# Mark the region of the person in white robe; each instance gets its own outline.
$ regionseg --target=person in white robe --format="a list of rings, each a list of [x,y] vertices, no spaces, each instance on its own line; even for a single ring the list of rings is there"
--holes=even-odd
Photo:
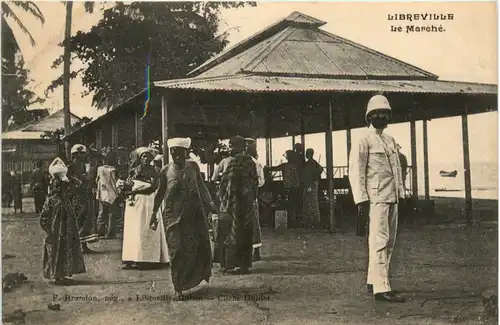
[[[124,269],[129,269],[136,268],[147,269],[157,267],[170,261],[167,244],[165,229],[163,226],[163,218],[158,218],[160,225],[154,232],[149,229],[149,220],[153,210],[154,200],[158,186],[158,174],[151,163],[156,154],[155,148],[141,147],[136,149],[136,159],[130,172],[129,178],[125,185],[125,191],[129,196],[125,203],[124,229],[122,259],[124,263]],[[160,208],[157,212],[161,215],[162,212]],[[131,195],[134,199],[129,199]]]

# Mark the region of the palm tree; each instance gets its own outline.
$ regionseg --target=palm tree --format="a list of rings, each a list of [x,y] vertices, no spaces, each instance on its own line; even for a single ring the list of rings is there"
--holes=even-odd
[[[12,18],[26,35],[29,37],[31,45],[35,45],[35,41],[33,37],[27,28],[24,24],[15,13],[12,7],[14,6],[32,14],[35,17],[43,24],[45,22],[45,18],[39,8],[34,2],[30,1],[17,1],[7,2],[3,1],[1,4],[2,12],[2,20],[5,20],[7,18]]]
[[[64,2],[66,9],[65,34],[64,44],[63,65],[63,98],[64,120],[64,132],[65,136],[69,135],[71,131],[70,106],[70,82],[71,76],[70,72],[71,58],[71,46],[70,41],[71,35],[72,15],[73,5],[73,1]],[[86,12],[92,13],[94,8],[95,3],[87,0],[84,4]],[[65,142],[66,155],[69,160],[70,157],[70,151],[69,142],[67,138]]]
[[[3,100],[7,97],[12,98],[21,98],[18,93],[26,86],[25,82],[26,78],[25,74],[26,72],[22,67],[22,63],[16,61],[16,54],[20,52],[19,45],[11,26],[12,22],[18,26],[25,35],[27,35],[32,46],[35,45],[35,40],[22,20],[16,15],[16,8],[29,13],[43,24],[45,21],[43,14],[35,3],[30,1],[19,1],[7,2],[3,1],[1,4],[2,16],[1,26],[2,26],[1,34],[2,46],[2,77],[7,78],[4,84],[11,86],[9,90],[2,89],[2,103],[5,104]],[[7,127],[9,118],[11,118],[13,111],[13,106],[2,108],[2,126]],[[24,107],[16,107],[16,109],[24,109]]]

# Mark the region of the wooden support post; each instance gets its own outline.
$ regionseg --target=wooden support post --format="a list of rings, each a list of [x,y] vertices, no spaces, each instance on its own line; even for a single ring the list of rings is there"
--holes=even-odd
[[[325,134],[326,154],[326,163],[327,171],[328,187],[329,209],[329,225],[331,233],[335,232],[336,221],[335,216],[335,207],[333,169],[333,111],[333,107],[332,99],[330,99],[328,105],[328,127]]]
[[[271,107],[268,103],[265,118],[265,123],[266,123],[265,128],[265,132],[266,140],[265,138],[266,158],[266,166],[271,167],[272,167],[272,148],[270,130],[270,111]]]
[[[168,136],[168,118],[167,103],[166,99],[164,95],[162,95],[161,98],[161,102],[162,124],[162,145],[163,153],[164,165],[167,165],[169,162],[169,149],[167,144]]]
[[[272,145],[272,138],[270,138],[268,139],[269,147],[269,157],[270,165],[268,166],[272,166],[273,162]]]
[[[347,155],[347,160],[349,161],[350,154],[351,150],[352,143],[351,136],[351,130],[349,127],[346,131],[346,137]]]
[[[463,149],[464,175],[465,181],[465,218],[467,222],[473,222],[472,213],[473,208],[472,205],[471,180],[470,161],[469,143],[468,132],[468,126],[467,107],[465,107],[465,112],[462,116],[462,127]]]
[[[292,148],[294,148],[296,143],[295,138],[295,136],[292,136]]]
[[[412,178],[412,197],[414,200],[418,200],[418,180],[417,163],[417,159],[416,136],[416,123],[413,119],[410,123],[411,146]]]
[[[429,168],[428,147],[428,137],[427,120],[423,120],[423,137],[424,165],[424,180],[425,196],[425,200],[429,200],[430,199],[429,178]]]
[[[270,139],[268,138],[265,139],[266,158],[266,166],[271,167],[271,163],[270,152]]]
[[[142,146],[143,144],[143,124],[141,120],[141,114],[137,111],[135,111],[135,146],[138,147]]]
[[[301,139],[302,147],[304,152],[302,153],[305,155],[306,146],[305,141],[305,128],[304,113],[304,109],[302,106],[301,111],[301,126],[300,124]]]
[[[116,121],[113,121],[112,123],[111,134],[112,132],[111,146],[114,150],[115,149],[117,148],[119,143],[118,130],[118,126]]]
[[[102,130],[98,130],[96,133],[96,149],[102,149],[102,142],[103,134]]]

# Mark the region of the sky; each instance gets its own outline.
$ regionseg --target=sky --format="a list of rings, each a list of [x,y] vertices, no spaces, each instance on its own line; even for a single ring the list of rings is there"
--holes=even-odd
[[[302,12],[326,22],[322,29],[359,43],[438,75],[441,80],[449,80],[497,84],[497,15],[495,2],[400,2],[259,2],[257,7],[222,11],[221,32],[235,26],[231,31],[229,39],[231,46],[296,11]],[[37,3],[46,17],[46,22],[43,26],[25,14],[19,13],[36,40],[36,46],[31,47],[27,39],[14,27],[24,57],[31,74],[35,91],[41,95],[50,82],[62,73],[62,69],[54,70],[50,68],[51,64],[63,51],[57,44],[63,39],[65,10],[60,1]],[[462,163],[461,118],[432,120],[428,124],[430,164]],[[497,162],[497,112],[469,116],[469,132],[472,163]],[[444,26],[446,32],[411,34],[390,32],[390,26],[406,23],[388,20],[388,14],[395,13],[453,13],[454,20],[433,22]],[[71,110],[79,116],[96,116],[102,113],[91,107],[91,96],[80,98],[83,87],[79,79],[71,82]],[[72,32],[89,30],[101,17],[99,10],[92,14],[85,13],[82,2],[75,2]],[[408,124],[389,126],[387,131],[403,146],[402,150],[410,160],[410,136]],[[345,165],[347,160],[345,132],[334,132],[335,165]],[[306,146],[317,150],[316,158],[325,163],[324,134],[306,136]],[[280,160],[283,152],[292,144],[289,138],[274,141],[273,156]],[[55,109],[62,108],[62,87],[48,97],[46,106]],[[418,165],[423,165],[422,128],[420,121],[417,125]],[[353,130],[353,142],[360,136],[360,130]],[[259,151],[264,158],[264,147],[260,140]],[[72,68],[78,68],[81,64],[75,63]]]

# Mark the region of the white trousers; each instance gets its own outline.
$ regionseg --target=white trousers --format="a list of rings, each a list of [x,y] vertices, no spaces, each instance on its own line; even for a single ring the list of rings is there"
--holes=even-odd
[[[369,260],[367,280],[367,284],[373,285],[373,294],[391,291],[389,279],[390,262],[396,239],[398,218],[398,207],[397,203],[371,203],[369,214],[369,236],[368,240],[369,248]]]

